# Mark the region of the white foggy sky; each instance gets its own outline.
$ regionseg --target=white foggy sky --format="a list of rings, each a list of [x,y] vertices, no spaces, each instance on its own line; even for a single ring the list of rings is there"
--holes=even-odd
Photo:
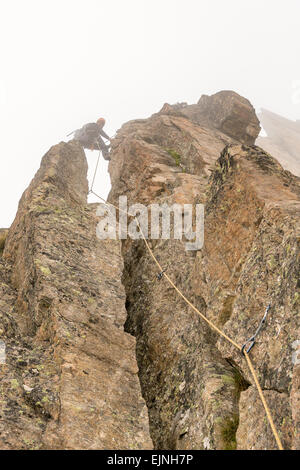
[[[187,101],[194,104],[203,93],[211,94],[224,89],[231,89],[248,98],[256,108],[265,107],[291,119],[300,119],[300,40],[300,0],[106,0],[0,0],[0,41],[1,47],[0,104],[1,159],[0,188],[1,196],[0,227],[10,226],[16,212],[18,201],[39,167],[41,158],[51,146],[66,138],[66,134],[86,123],[103,116],[107,119],[106,132],[112,135],[124,122],[135,118],[146,117],[159,110],[165,102]],[[107,163],[102,160],[100,171],[95,187],[98,193],[106,196],[109,189]],[[97,152],[88,152],[87,157],[92,170],[96,162]]]

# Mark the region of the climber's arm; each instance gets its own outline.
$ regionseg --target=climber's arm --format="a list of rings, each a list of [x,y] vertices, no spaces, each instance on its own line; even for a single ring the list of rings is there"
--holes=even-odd
[[[110,137],[105,133],[103,129],[100,130],[100,135],[106,139],[110,140]]]

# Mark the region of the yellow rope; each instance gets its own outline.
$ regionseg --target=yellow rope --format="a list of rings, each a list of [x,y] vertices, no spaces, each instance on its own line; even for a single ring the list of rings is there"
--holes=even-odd
[[[142,236],[142,237],[151,256],[163,274],[171,285],[184,300],[194,311],[214,329],[221,335],[237,348],[240,349],[240,346],[233,340],[229,337],[216,326],[205,316],[191,303],[177,287],[165,272],[163,272],[163,268],[162,267],[159,263],[149,245],[144,235],[140,225],[137,218],[135,218],[140,229]]]
[[[270,411],[265,399],[254,368],[249,356],[247,352],[245,351],[244,350],[244,354],[250,370],[254,379],[256,386],[262,402],[265,409],[268,420],[272,430],[279,449],[280,450],[284,450],[280,439],[277,431],[274,424]]]
[[[228,336],[222,331],[212,322],[195,307],[184,295],[180,290],[173,282],[168,275],[164,272],[162,267],[157,259],[154,254],[147,241],[143,232],[140,224],[136,216],[131,216],[134,217],[138,226],[144,242],[151,256],[158,267],[160,271],[170,284],[191,308],[205,321],[216,331],[223,337],[240,351],[241,351],[241,346]],[[252,375],[264,408],[271,428],[278,446],[279,450],[284,450],[279,436],[274,424],[270,411],[265,399],[254,368],[249,356],[245,350],[244,355],[248,364],[250,371]],[[96,194],[93,190],[89,191],[101,200],[107,205],[110,205],[120,211],[130,216],[128,212],[123,210],[119,208],[113,204],[106,201],[100,196]]]

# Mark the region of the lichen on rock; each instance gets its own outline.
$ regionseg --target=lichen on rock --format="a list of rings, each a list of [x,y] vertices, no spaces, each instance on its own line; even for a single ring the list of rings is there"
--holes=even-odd
[[[44,156],[40,169],[21,199],[17,216],[7,236],[3,258],[0,264],[1,281],[0,310],[0,323],[6,347],[6,358],[0,375],[1,403],[0,448],[5,449],[130,449],[152,448],[152,443],[149,435],[147,410],[141,394],[137,373],[134,338],[124,332],[123,325],[126,317],[124,288],[121,283],[122,262],[119,241],[102,242],[96,238],[96,206],[87,204],[87,162],[83,151],[79,144],[71,142],[57,144]]]
[[[299,337],[299,304],[296,297],[299,284],[299,178],[284,170],[278,161],[254,144],[260,129],[259,122],[249,101],[232,92],[222,92],[211,97],[203,97],[197,105],[166,106],[147,120],[133,121],[123,126],[114,139],[109,169],[113,186],[108,200],[116,203],[119,195],[126,194],[130,202],[154,203],[205,203],[205,242],[202,250],[188,254],[179,240],[150,240],[149,245],[162,266],[166,267],[169,276],[199,310],[241,345],[255,332],[268,303],[272,304],[267,328],[263,330],[252,353],[263,389],[278,390],[289,397],[290,403],[284,412],[289,418],[293,430],[282,423],[282,408],[278,393],[269,394],[271,408],[286,448],[299,448],[296,431],[299,425],[299,416],[295,410],[298,370],[291,361],[294,341]],[[241,430],[246,429],[254,433],[258,422],[264,422],[264,414],[253,404],[249,415],[240,408],[246,406],[244,398],[253,390],[253,379],[241,354],[216,335],[176,294],[165,281],[155,282],[156,269],[142,241],[125,240],[122,249],[125,267],[123,277],[127,298],[127,313],[126,330],[136,337],[140,381],[149,412],[151,435],[156,448],[183,449],[248,449],[275,448],[276,444],[271,433],[256,433],[256,441],[248,439]],[[186,172],[174,165],[174,155],[179,155]],[[164,149],[172,149],[171,157]],[[256,394],[254,403],[260,401]]]
[[[96,204],[87,204],[87,159],[77,141],[54,145],[44,157],[39,170],[22,197],[14,223],[8,231],[0,231],[0,448],[5,449],[222,449],[275,449],[276,445],[251,375],[241,353],[209,327],[176,293],[164,278],[157,280],[157,269],[143,240],[99,240],[96,235]],[[299,385],[300,381],[299,346],[299,241],[300,181],[268,153],[254,144],[260,128],[251,102],[233,92],[224,91],[209,97],[203,96],[195,106],[184,103],[168,104],[149,118],[131,121],[123,125],[113,140],[109,168],[112,184],[109,201],[117,205],[119,196],[127,196],[128,203],[205,204],[205,234],[203,248],[188,252],[182,240],[148,239],[149,246],[172,280],[199,310],[241,346],[255,331],[267,305],[271,304],[267,320],[251,352],[251,357],[285,449],[300,449]]]

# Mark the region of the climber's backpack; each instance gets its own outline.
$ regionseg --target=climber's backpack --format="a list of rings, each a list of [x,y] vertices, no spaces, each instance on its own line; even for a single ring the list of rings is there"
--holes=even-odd
[[[75,131],[74,135],[74,139],[79,141],[82,145],[89,145],[94,144],[97,139],[99,135],[99,126],[95,123],[88,123],[81,128]]]

